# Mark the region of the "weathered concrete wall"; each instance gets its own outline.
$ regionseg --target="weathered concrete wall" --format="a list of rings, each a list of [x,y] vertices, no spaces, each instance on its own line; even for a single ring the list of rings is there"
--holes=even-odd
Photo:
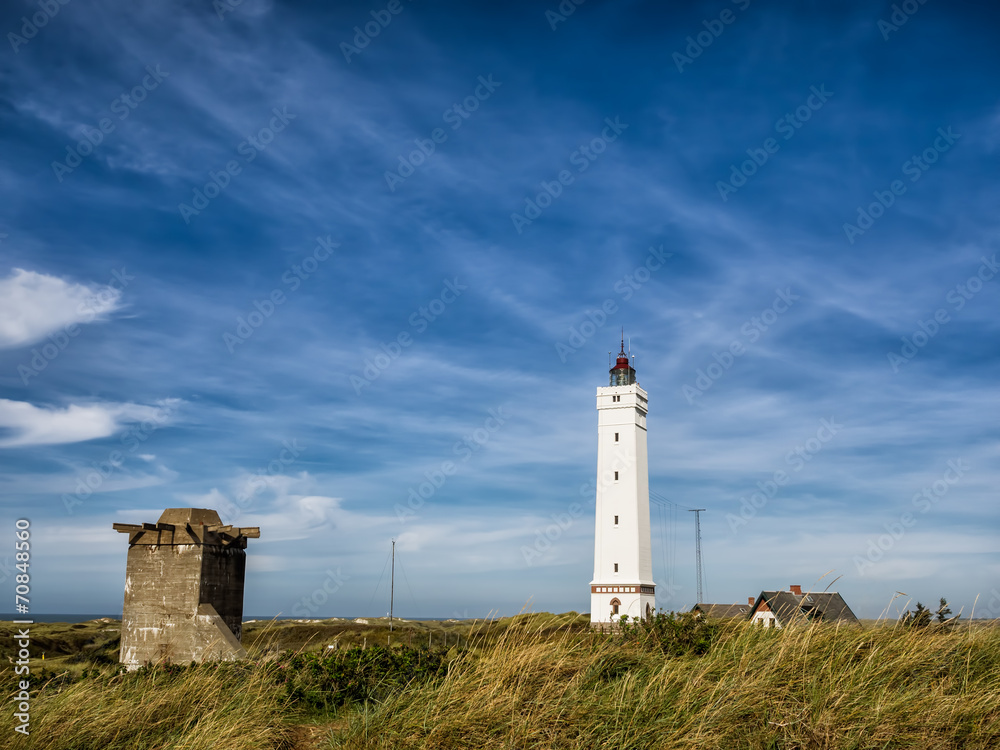
[[[200,602],[211,603],[216,611],[237,639],[241,639],[246,559],[245,550],[222,547],[202,547]]]
[[[193,617],[200,602],[200,576],[202,548],[197,545],[134,545],[128,551],[122,628],[121,661],[129,665],[162,660],[181,661],[190,648],[183,635],[186,616]]]
[[[120,661],[133,669],[147,662],[179,662],[243,659],[247,654],[240,644],[246,559],[245,549],[247,537],[259,537],[257,528],[237,528],[223,525],[215,511],[206,509],[167,509],[156,524],[114,524],[116,530],[131,535],[127,561]]]

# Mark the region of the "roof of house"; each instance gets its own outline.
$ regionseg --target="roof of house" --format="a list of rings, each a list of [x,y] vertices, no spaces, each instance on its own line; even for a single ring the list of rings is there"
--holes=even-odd
[[[750,611],[748,604],[715,604],[699,603],[694,606],[691,611],[699,611],[707,617],[718,618],[747,618]]]
[[[799,595],[789,591],[762,591],[751,612],[756,612],[759,608],[762,600],[766,602],[769,608],[781,623],[796,621],[817,620],[825,622],[859,622],[853,612],[838,592],[805,592]]]

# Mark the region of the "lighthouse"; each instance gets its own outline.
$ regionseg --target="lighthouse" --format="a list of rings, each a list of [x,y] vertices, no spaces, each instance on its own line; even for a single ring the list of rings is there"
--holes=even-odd
[[[652,573],[646,426],[648,395],[638,384],[635,370],[626,351],[623,336],[616,364],[609,370],[609,386],[597,388],[598,436],[594,571],[591,587],[591,626],[604,629],[625,614],[631,619],[650,616],[655,610],[655,586]]]

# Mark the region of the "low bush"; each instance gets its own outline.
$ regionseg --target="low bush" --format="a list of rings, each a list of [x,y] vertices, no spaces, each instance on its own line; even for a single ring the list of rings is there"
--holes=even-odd
[[[618,633],[621,640],[657,650],[668,656],[699,655],[707,653],[720,628],[720,622],[705,617],[699,613],[687,612],[681,613],[661,612],[649,618],[630,620],[627,615],[621,618]]]
[[[446,654],[422,649],[376,646],[366,649],[354,648],[341,651],[298,653],[286,653],[280,656],[272,667],[277,682],[284,686],[287,697],[301,707],[313,711],[332,711],[345,705],[383,700],[413,683],[422,683],[447,674],[448,667]]]

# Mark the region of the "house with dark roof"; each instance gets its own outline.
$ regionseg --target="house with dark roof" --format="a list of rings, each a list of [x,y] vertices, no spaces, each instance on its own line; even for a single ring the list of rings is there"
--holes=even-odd
[[[753,602],[752,597],[749,604],[714,604],[700,603],[695,605],[691,611],[700,613],[707,618],[718,619],[747,619],[750,611],[750,606]]]
[[[783,627],[794,622],[830,622],[859,624],[858,619],[838,592],[802,592],[800,585],[791,585],[789,591],[762,591],[752,604],[749,614],[750,621],[758,623],[764,627]]]

